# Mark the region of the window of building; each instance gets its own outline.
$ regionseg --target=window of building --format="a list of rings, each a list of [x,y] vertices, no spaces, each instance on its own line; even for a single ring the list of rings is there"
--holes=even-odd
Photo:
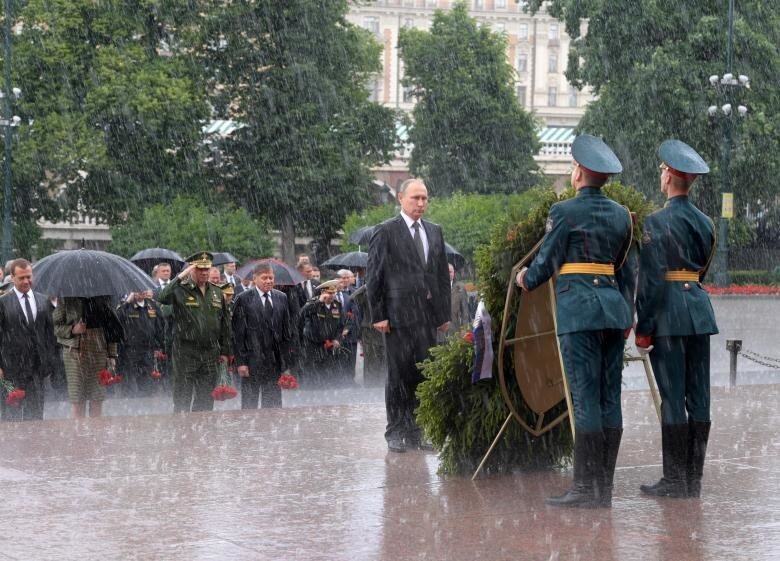
[[[518,33],[518,39],[521,40],[527,40],[528,38],[528,24],[524,23],[519,24]]]
[[[426,0],[426,6],[434,8],[437,7],[437,0]]]
[[[413,92],[411,87],[403,87],[402,90],[402,99],[403,103],[413,103],[414,101],[414,97]]]
[[[548,106],[553,107],[557,106],[557,87],[549,87],[548,90]]]
[[[379,33],[380,26],[379,17],[373,16],[365,16],[363,19],[363,27],[373,33]]]
[[[368,84],[369,96],[369,100],[375,102],[379,102],[380,100],[381,82],[379,78],[376,78],[369,80]]]
[[[548,64],[548,73],[558,73],[558,57],[557,53],[549,53]]]
[[[474,8],[474,9],[481,10],[484,8],[484,0],[474,0],[473,4]]]
[[[507,4],[506,0],[495,0],[495,7],[498,8],[506,8]]]
[[[548,29],[548,37],[550,41],[557,41],[559,38],[559,28],[558,24],[550,23]]]
[[[413,28],[414,26],[414,18],[404,18],[403,21],[403,27],[406,28]]]
[[[577,107],[578,103],[578,93],[579,93],[577,88],[573,86],[570,87],[569,98],[569,106],[572,107]]]
[[[521,107],[526,107],[526,92],[527,90],[525,85],[517,85],[517,94],[518,102]]]
[[[525,53],[519,53],[517,61],[517,72],[527,72],[528,63],[528,55]]]
[[[494,31],[498,33],[501,33],[505,32],[506,28],[506,24],[502,22],[498,22],[493,25]]]
[[[410,7],[414,7],[415,3],[415,0],[404,0],[404,6]]]

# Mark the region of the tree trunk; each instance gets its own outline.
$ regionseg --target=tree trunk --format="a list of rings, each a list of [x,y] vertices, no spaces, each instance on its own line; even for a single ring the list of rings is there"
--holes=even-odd
[[[293,218],[290,214],[285,214],[282,218],[280,232],[280,247],[281,259],[287,263],[292,265],[296,265],[295,248],[295,230]]]

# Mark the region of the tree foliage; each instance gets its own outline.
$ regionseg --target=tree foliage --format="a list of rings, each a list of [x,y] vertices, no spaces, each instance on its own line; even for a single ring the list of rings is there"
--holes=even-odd
[[[626,170],[621,178],[659,201],[657,147],[666,138],[678,138],[694,146],[710,164],[712,172],[697,182],[692,195],[709,215],[719,215],[722,180],[722,127],[727,125],[722,116],[714,119],[708,116],[707,107],[727,103],[747,105],[749,112],[747,119],[732,119],[735,140],[730,162],[731,190],[735,195],[735,213],[743,215],[747,204],[759,199],[770,200],[778,194],[777,177],[780,172],[780,89],[776,86],[780,71],[780,11],[777,1],[748,0],[737,2],[733,39],[733,69],[735,74],[747,74],[751,79],[751,88],[729,98],[721,97],[709,84],[708,76],[726,73],[727,0],[700,0],[682,3],[670,0],[555,0],[547,3],[549,13],[565,22],[568,33],[574,38],[566,76],[575,84],[591,86],[598,97],[588,108],[579,126],[580,131],[600,134],[614,147]],[[587,35],[580,36],[581,18],[588,18]],[[536,10],[542,2],[535,0],[531,7]]]
[[[209,208],[196,198],[180,196],[168,204],[157,204],[144,208],[143,214],[112,229],[112,240],[109,250],[128,258],[138,251],[148,248],[159,247],[175,250],[185,257],[195,252],[205,250],[230,252],[241,261],[272,256],[273,245],[267,221],[251,218],[245,210],[227,206],[215,209]]]
[[[267,215],[289,241],[296,231],[329,241],[351,211],[365,205],[370,166],[387,161],[395,143],[394,112],[369,101],[366,85],[369,77],[380,70],[380,46],[367,31],[350,24],[345,18],[349,6],[346,0],[270,2],[217,1],[202,25],[202,48],[198,55],[203,63],[210,100],[218,114],[240,121],[244,126],[223,143],[224,158],[219,162],[227,196],[254,216]]]
[[[409,167],[413,174],[424,178],[432,194],[443,195],[460,191],[466,193],[506,193],[520,191],[538,182],[537,167],[532,157],[538,148],[534,119],[519,105],[514,92],[514,73],[506,58],[506,37],[478,24],[469,14],[465,3],[457,2],[450,11],[436,11],[430,30],[401,29],[399,47],[404,64],[404,85],[411,88],[417,102],[413,111],[409,139],[414,146]]]

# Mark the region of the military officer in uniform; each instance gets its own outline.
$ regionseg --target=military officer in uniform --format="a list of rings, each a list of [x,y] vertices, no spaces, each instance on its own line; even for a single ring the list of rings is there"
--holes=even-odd
[[[343,342],[343,333],[346,323],[345,315],[339,302],[335,298],[336,293],[340,288],[341,282],[338,278],[321,284],[315,288],[320,292],[318,296],[307,303],[301,311],[301,322],[303,326],[303,337],[306,350],[306,355],[311,362],[311,368],[307,372],[307,376],[315,385],[321,382],[334,382],[338,376],[340,361],[340,354],[347,351],[342,348]]]
[[[230,327],[228,310],[222,292],[219,287],[207,281],[212,264],[212,253],[201,252],[188,257],[189,266],[161,291],[158,298],[161,303],[171,305],[174,326],[172,351],[173,357],[173,390],[174,412],[212,410],[213,402],[210,393],[215,386],[218,374],[218,363],[227,363],[230,352]]]
[[[634,279],[622,269],[632,241],[632,221],[628,210],[604,195],[600,188],[611,175],[622,172],[622,166],[613,152],[600,138],[581,134],[572,145],[573,166],[571,182],[577,193],[576,197],[552,205],[546,225],[546,233],[538,254],[529,266],[518,273],[517,283],[525,290],[533,290],[557,273],[556,294],[556,327],[563,364],[572,395],[575,427],[573,486],[564,495],[547,498],[548,505],[567,507],[611,507],[613,475],[622,433],[621,389],[625,331],[632,326]]]
[[[649,352],[662,402],[662,434],[663,476],[655,485],[641,485],[641,491],[647,495],[677,497],[699,497],[704,462],[710,427],[710,336],[719,332],[709,298],[701,283],[715,249],[715,232],[713,222],[690,202],[688,195],[696,176],[709,173],[709,167],[695,150],[679,140],[667,140],[658,148],[661,161],[661,190],[667,197],[665,207],[649,215],[645,221],[638,282],[636,342],[640,352]]]
[[[164,326],[158,305],[152,298],[152,291],[129,293],[125,301],[117,307],[117,316],[124,330],[125,338],[120,344],[117,365],[119,371],[129,383],[123,385],[131,395],[146,396],[151,394],[154,388],[155,380],[150,376],[154,368],[154,353],[160,353],[164,347]]]

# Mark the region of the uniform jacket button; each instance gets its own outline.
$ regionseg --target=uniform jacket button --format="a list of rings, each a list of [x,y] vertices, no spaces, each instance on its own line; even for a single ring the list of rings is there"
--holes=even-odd
[[[598,285],[599,283],[599,279],[594,277],[593,282],[594,285]]]
[[[685,282],[684,285],[684,289],[688,289],[690,288],[690,284],[687,282]]]

